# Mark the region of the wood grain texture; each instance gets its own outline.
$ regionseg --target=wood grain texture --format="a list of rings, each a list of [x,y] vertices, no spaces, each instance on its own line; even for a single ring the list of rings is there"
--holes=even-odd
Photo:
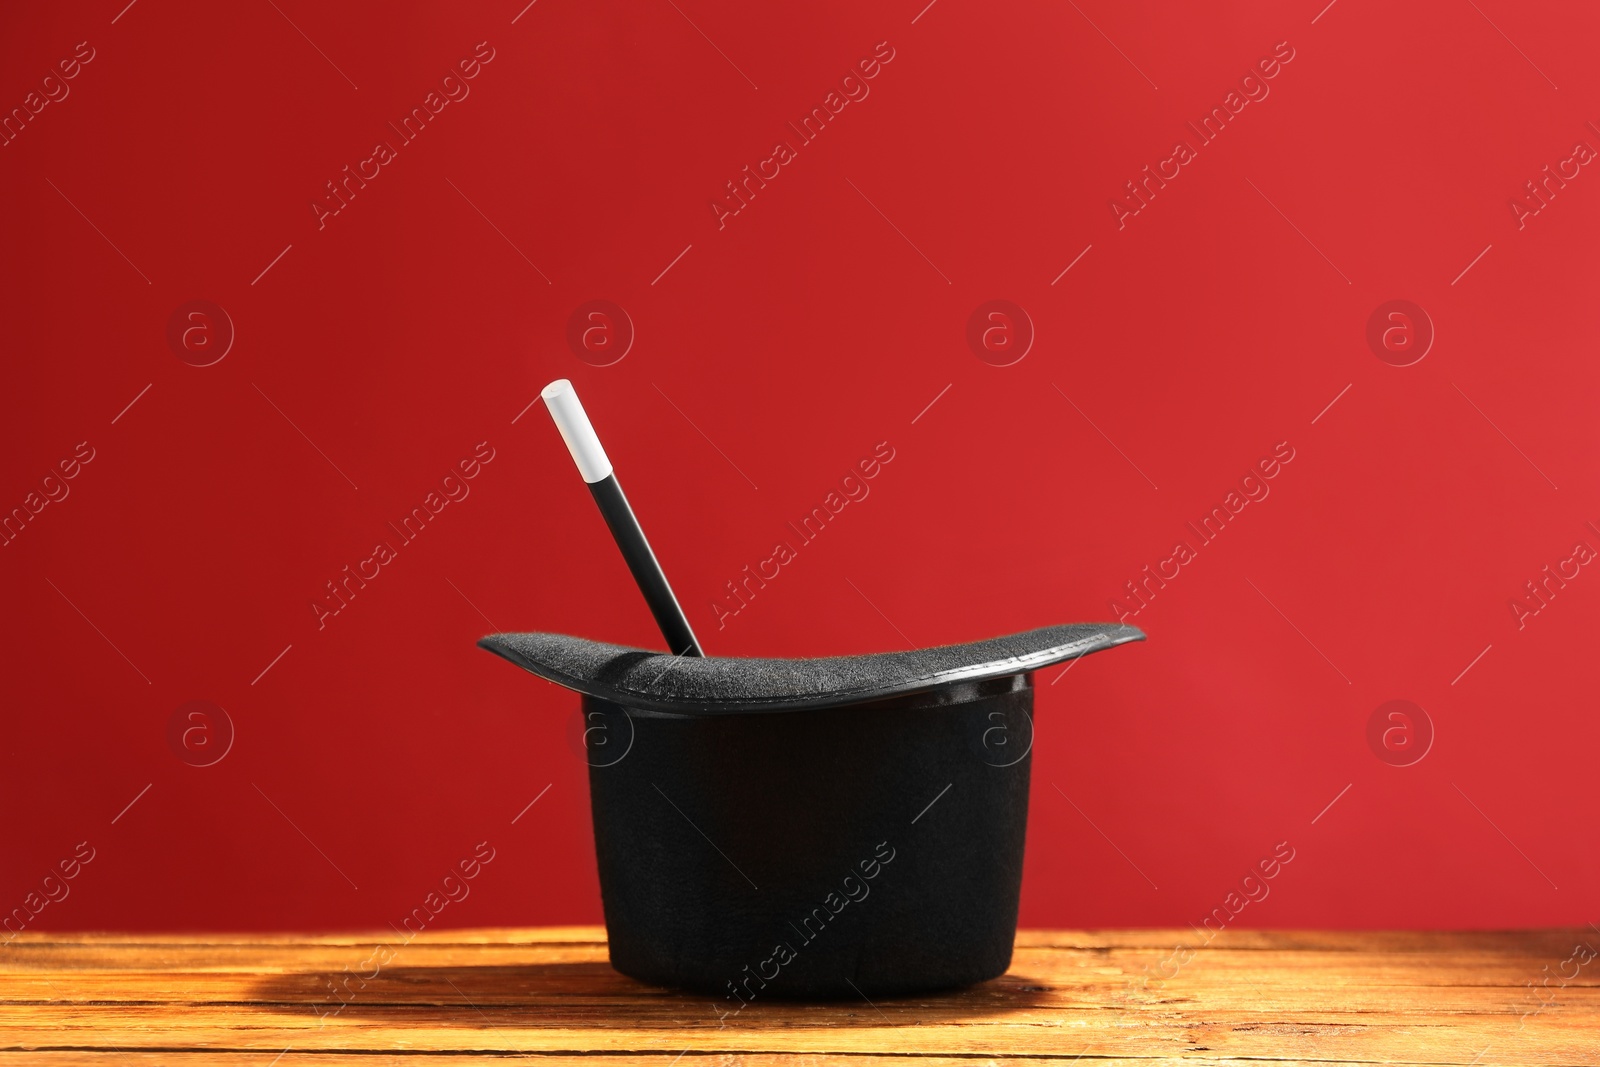
[[[729,1063],[872,1063],[914,1058],[918,1067],[1009,1058],[1139,1064],[1212,1063],[1600,1064],[1600,931],[1362,933],[1225,931],[1206,944],[1194,931],[1021,931],[1009,974],[969,990],[938,996],[800,1004],[758,998],[748,1005],[645,986],[611,971],[600,927],[425,932],[404,944],[397,935],[177,937],[25,934],[0,947],[0,1064],[363,1065],[430,1062],[450,1065],[602,1055],[611,1067],[680,1060],[682,1067]],[[371,963],[380,943],[394,951],[386,964]]]

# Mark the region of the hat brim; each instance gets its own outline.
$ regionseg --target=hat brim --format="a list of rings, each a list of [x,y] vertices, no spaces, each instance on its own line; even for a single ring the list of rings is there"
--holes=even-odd
[[[803,710],[869,702],[917,693],[960,682],[978,682],[1023,674],[1146,637],[1137,627],[1113,623],[1084,623],[1053,626],[970,643],[887,653],[802,659],[677,656],[551,633],[507,633],[488,635],[477,645],[541,677],[575,691],[629,708],[684,714],[731,714]]]

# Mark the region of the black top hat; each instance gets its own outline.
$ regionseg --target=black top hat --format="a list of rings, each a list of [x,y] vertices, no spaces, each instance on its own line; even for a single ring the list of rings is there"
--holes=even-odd
[[[717,993],[730,1013],[761,997],[869,996],[956,987],[998,976],[1009,966],[1020,887],[1032,740],[1032,677],[1035,670],[1145,637],[1139,629],[1119,624],[1060,625],[967,644],[870,655],[796,659],[675,656],[555,634],[517,633],[486,636],[480,646],[582,695],[596,847],[613,966],[645,981]]]
[[[558,379],[540,393],[675,656],[543,633],[498,634],[478,643],[523,668],[582,694],[594,830],[611,960],[616,969],[643,980],[719,993],[733,1012],[761,996],[852,996],[948,988],[999,976],[1009,966],[1020,887],[1032,740],[1032,677],[1035,670],[1143,637],[1139,629],[1114,623],[1058,626],[968,644],[885,654],[811,659],[705,658],[570,382]]]

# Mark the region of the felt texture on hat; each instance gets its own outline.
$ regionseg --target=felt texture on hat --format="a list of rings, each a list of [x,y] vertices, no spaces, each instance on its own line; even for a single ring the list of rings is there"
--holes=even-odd
[[[1141,630],[1117,623],[1082,623],[1053,626],[970,643],[887,653],[803,659],[676,656],[558,634],[530,632],[488,635],[477,644],[541,677],[581,693],[632,708],[688,714],[730,714],[769,711],[790,711],[872,701],[920,692],[956,682],[979,681],[1026,673],[1145,637]]]

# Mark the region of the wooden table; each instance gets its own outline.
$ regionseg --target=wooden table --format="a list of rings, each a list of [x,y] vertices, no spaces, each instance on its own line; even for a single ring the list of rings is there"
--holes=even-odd
[[[594,1064],[668,1063],[682,1054],[681,1067],[781,1061],[976,1065],[994,1058],[1141,1063],[1274,1061],[1327,1063],[1600,1064],[1600,932],[1589,930],[1508,933],[1319,933],[1224,931],[1208,944],[1192,931],[1023,931],[1008,975],[976,988],[948,995],[804,1005],[759,1001],[722,1020],[727,1001],[644,986],[611,971],[599,927],[427,932],[401,947],[398,936],[245,936],[197,939],[120,935],[22,935],[0,949],[0,1064],[261,1065],[481,1064],[524,1053],[539,1061],[590,1053]]]

